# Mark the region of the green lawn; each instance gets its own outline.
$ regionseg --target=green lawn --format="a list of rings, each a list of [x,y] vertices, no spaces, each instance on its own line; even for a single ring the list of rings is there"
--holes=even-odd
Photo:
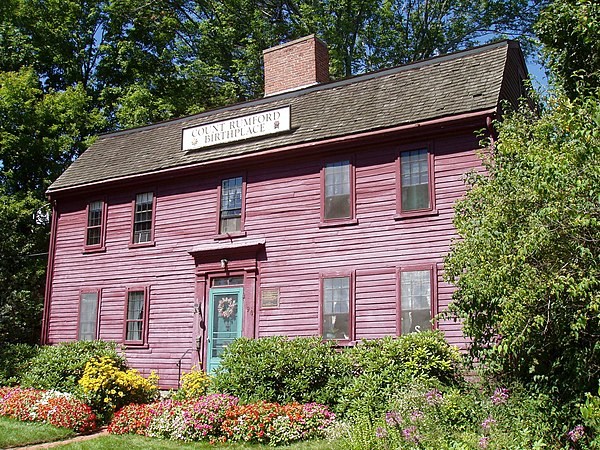
[[[67,429],[54,427],[50,425],[37,423],[19,421],[0,416],[0,448],[12,447],[66,439],[74,436],[74,432]]]
[[[108,435],[77,443],[67,444],[55,447],[59,449],[82,450],[112,450],[118,448],[127,448],[128,450],[139,449],[187,449],[238,450],[245,449],[260,450],[273,449],[273,447],[258,445],[229,445],[225,444],[219,445],[211,445],[207,443],[182,443],[178,442],[131,435]],[[286,447],[282,447],[286,450],[341,450],[341,447],[332,442],[320,441],[314,442],[302,442]]]
[[[69,444],[59,445],[53,448],[77,450],[111,450],[117,448],[125,448],[129,450],[140,449],[185,449],[240,450],[245,449],[260,450],[273,449],[273,447],[258,445],[247,445],[231,444],[211,445],[207,443],[185,443],[132,435],[107,435],[87,440]],[[54,427],[50,425],[31,422],[23,422],[0,416],[0,449],[10,447],[22,446],[46,442],[50,442],[68,439],[75,436],[74,432],[67,429]],[[342,450],[340,446],[334,442],[319,441],[301,442],[284,448],[288,450]]]

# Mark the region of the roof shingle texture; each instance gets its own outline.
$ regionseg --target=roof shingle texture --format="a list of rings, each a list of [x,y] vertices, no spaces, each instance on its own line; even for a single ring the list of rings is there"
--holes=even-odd
[[[497,108],[510,42],[499,43],[403,66],[252,101],[150,126],[100,136],[50,187],[49,192],[112,179],[154,172],[165,169],[179,167],[301,143],[320,140],[466,113]],[[181,142],[183,129],[203,124],[246,115],[287,105],[291,106],[291,131],[250,141],[241,141],[202,150],[183,151]]]

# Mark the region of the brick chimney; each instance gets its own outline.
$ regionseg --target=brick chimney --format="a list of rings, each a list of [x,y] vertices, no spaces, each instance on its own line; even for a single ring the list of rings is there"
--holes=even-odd
[[[313,35],[309,35],[300,39],[276,46],[263,51],[264,67],[265,97],[279,93],[290,91],[329,81],[329,58],[326,44]]]

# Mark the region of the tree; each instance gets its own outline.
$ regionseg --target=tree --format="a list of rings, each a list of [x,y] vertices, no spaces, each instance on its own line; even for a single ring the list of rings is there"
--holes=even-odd
[[[527,381],[539,387],[553,390],[568,400],[579,397],[568,397],[596,388],[600,371],[600,104],[596,96],[571,101],[561,95],[550,101],[548,107],[539,117],[526,106],[511,114],[497,125],[500,138],[494,143],[490,143],[483,157],[486,173],[471,173],[468,182],[470,189],[465,198],[456,205],[455,224],[461,239],[455,243],[446,261],[447,277],[458,286],[449,312],[464,320],[464,333],[473,339],[471,355],[491,368]]]
[[[0,160],[2,164],[0,172],[0,228],[2,235],[0,242],[0,344],[6,342],[34,342],[38,341],[44,288],[49,223],[43,218],[50,210],[43,194],[50,184],[79,153],[90,144],[90,130],[97,129],[104,120],[100,114],[89,107],[91,100],[81,87],[69,88],[62,92],[50,91],[44,94],[39,80],[33,69],[24,68],[17,72],[0,72]]]
[[[581,94],[593,94],[600,85],[600,4],[594,1],[586,0],[555,0],[546,8],[542,12],[535,28],[540,40],[543,44],[546,56],[555,76],[571,98]]]

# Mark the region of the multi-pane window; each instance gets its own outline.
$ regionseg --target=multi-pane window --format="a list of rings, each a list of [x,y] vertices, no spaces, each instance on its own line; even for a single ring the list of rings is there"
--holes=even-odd
[[[324,220],[334,219],[351,218],[351,165],[349,160],[325,164],[324,172]]]
[[[127,298],[127,311],[125,323],[125,341],[142,342],[144,341],[145,309],[146,305],[145,298],[145,290],[136,291],[129,291]]]
[[[81,293],[80,298],[79,318],[78,337],[79,340],[93,340],[97,339],[98,306],[98,291],[88,292]]]
[[[402,152],[400,164],[401,170],[400,178],[401,188],[401,210],[404,212],[422,210],[431,208],[430,200],[429,179],[430,181],[429,166],[429,157],[427,149],[414,150]]]
[[[324,278],[322,282],[322,334],[325,339],[329,339],[346,340],[350,339],[351,330],[350,325],[350,277],[332,277],[330,278]]]
[[[151,242],[152,238],[153,206],[153,195],[152,191],[147,193],[137,194],[136,196],[134,216],[133,237],[133,244]]]
[[[223,180],[222,179],[220,199],[220,212],[219,233],[223,234],[240,231],[242,223],[242,196],[243,182],[242,177],[237,177]]]
[[[89,203],[88,208],[86,235],[86,246],[102,246],[102,236],[103,212],[104,206],[102,201],[96,201]]]
[[[416,271],[405,271],[401,272],[401,334],[405,334],[417,331],[427,330],[431,328],[431,270],[418,270]]]

